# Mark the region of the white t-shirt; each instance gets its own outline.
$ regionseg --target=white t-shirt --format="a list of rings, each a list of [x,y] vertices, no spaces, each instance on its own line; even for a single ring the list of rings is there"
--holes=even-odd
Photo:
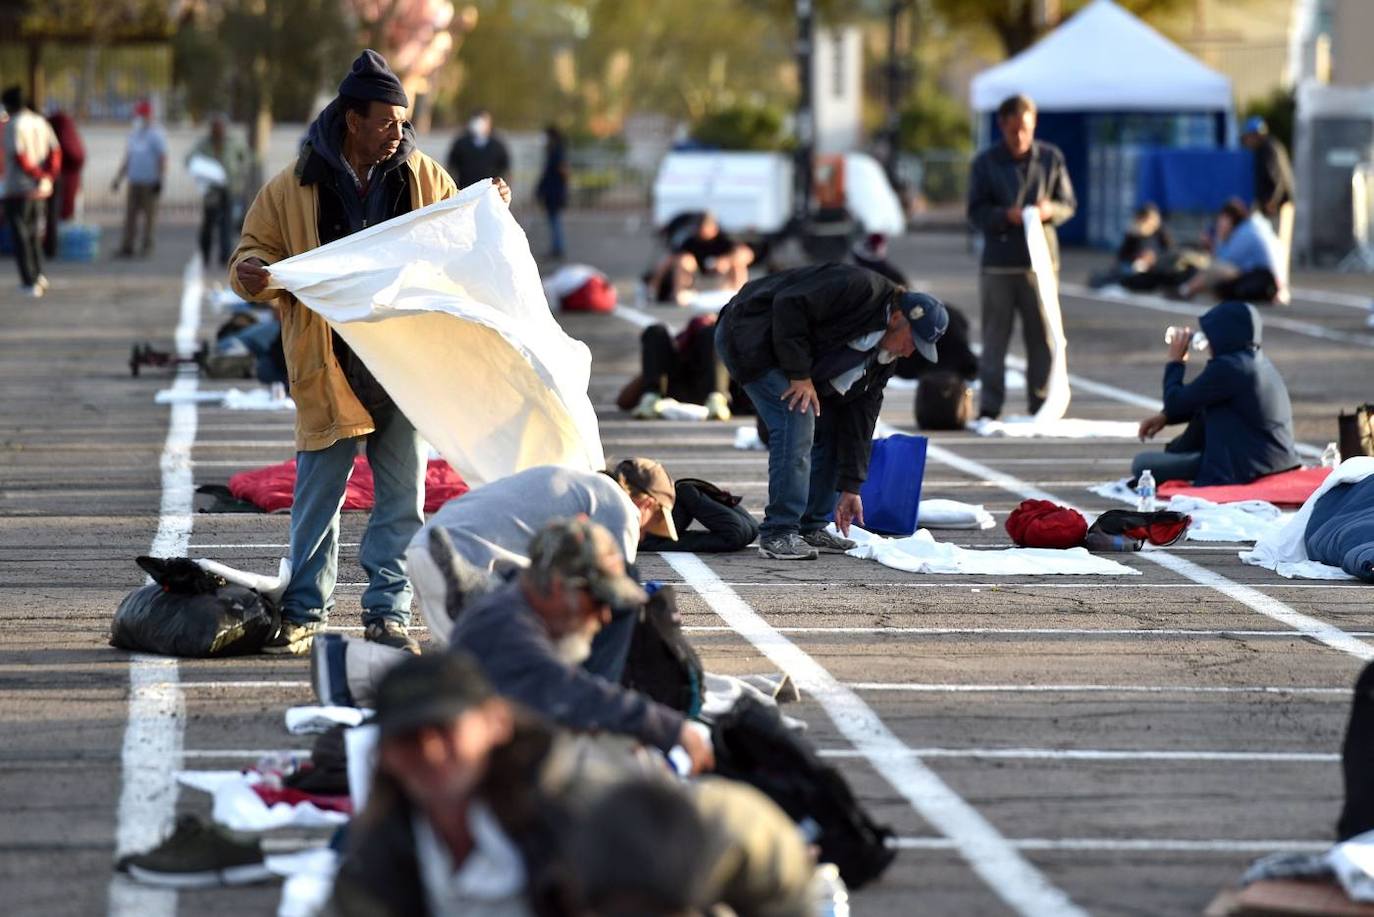
[[[474,801],[468,809],[468,829],[474,846],[461,865],[455,868],[451,854],[424,815],[417,813],[411,818],[420,875],[430,913],[436,917],[529,917],[530,913],[524,894],[527,876],[522,856],[484,804]]]

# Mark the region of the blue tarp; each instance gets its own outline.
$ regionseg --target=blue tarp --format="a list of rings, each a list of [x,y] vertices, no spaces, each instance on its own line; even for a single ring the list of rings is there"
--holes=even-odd
[[[1247,149],[1194,149],[1152,148],[1142,152],[1138,165],[1137,184],[1137,203],[1154,202],[1164,213],[1214,213],[1232,196],[1247,202],[1253,197],[1253,155]]]

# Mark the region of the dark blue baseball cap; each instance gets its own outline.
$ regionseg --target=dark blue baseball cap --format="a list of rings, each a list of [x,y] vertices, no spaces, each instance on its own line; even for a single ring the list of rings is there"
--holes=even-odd
[[[936,344],[949,327],[949,316],[948,311],[943,303],[929,294],[916,292],[904,292],[899,299],[899,307],[909,322],[914,345],[918,353],[927,360],[933,363],[938,359]]]

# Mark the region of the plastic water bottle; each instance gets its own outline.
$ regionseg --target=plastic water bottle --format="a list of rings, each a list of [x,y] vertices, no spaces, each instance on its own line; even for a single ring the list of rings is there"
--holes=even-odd
[[[1342,458],[1338,445],[1334,442],[1329,442],[1325,448],[1321,456],[1321,465],[1326,468],[1334,468],[1341,464]]]
[[[1153,512],[1155,508],[1156,483],[1151,471],[1147,467],[1139,476],[1136,489],[1137,499],[1137,509],[1142,512]]]
[[[847,888],[839,873],[838,866],[825,862],[817,867],[813,881],[813,896],[816,904],[815,913],[818,917],[849,917],[850,913]]]

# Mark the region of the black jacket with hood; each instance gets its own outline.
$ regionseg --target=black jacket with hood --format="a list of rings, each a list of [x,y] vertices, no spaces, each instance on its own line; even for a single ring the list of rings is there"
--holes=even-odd
[[[1007,209],[1036,205],[1042,198],[1051,202],[1052,214],[1044,229],[1052,261],[1057,271],[1059,263],[1057,228],[1075,216],[1077,202],[1062,152],[1055,145],[1036,140],[1026,158],[1015,159],[1005,143],[999,142],[978,154],[971,167],[967,205],[967,218],[973,227],[983,233],[985,241],[980,263],[983,269],[1031,269],[1024,227],[1007,221]]]
[[[1246,484],[1264,475],[1291,469],[1301,464],[1294,447],[1292,409],[1286,387],[1277,369],[1261,351],[1262,321],[1253,305],[1230,300],[1217,305],[1200,318],[1200,328],[1209,341],[1212,356],[1202,373],[1190,383],[1184,383],[1186,365],[1175,361],[1165,366],[1163,381],[1164,412],[1170,423],[1188,422],[1199,416],[1203,436],[1201,464],[1193,483],[1197,486]]]
[[[887,328],[889,309],[903,289],[872,270],[849,264],[827,263],[786,270],[747,283],[721,312],[716,336],[741,385],[756,380],[772,369],[779,369],[789,380],[812,379],[814,366],[824,354],[842,348],[851,340]],[[884,364],[872,362],[862,377],[842,395],[830,393],[816,380],[823,404],[816,435],[832,435],[837,449],[838,489],[856,494],[867,477],[872,436],[883,401],[883,389],[898,365],[895,361]]]
[[[318,229],[320,244],[324,245],[410,211],[409,170],[401,168],[416,147],[413,129],[407,121],[396,153],[373,168],[367,195],[361,198],[342,160],[341,149],[344,128],[344,110],[339,99],[335,99],[320,114],[310,127],[297,159],[296,174],[302,185],[318,184],[319,188]],[[363,363],[334,331],[332,339],[334,353],[354,393],[370,413],[392,407],[390,397]]]

